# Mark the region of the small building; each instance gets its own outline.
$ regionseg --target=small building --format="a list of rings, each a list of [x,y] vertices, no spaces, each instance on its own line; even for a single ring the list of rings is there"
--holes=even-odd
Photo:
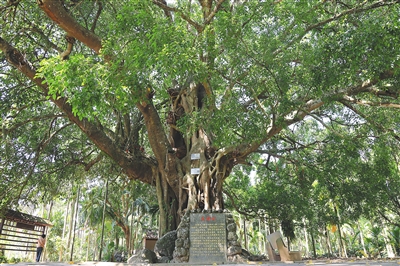
[[[52,226],[48,221],[42,218],[9,209],[5,213],[4,215],[0,216],[0,251],[13,251],[36,252],[37,239],[40,236],[47,233],[48,228]]]
[[[154,251],[155,245],[158,240],[158,233],[154,231],[150,230],[148,230],[144,238],[143,239],[143,248],[153,251]]]

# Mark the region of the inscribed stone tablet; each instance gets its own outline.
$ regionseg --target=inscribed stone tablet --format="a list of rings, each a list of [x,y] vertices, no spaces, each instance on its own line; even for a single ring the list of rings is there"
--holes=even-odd
[[[189,255],[190,253],[189,262],[192,263],[205,263],[209,262],[211,263],[226,262],[226,228],[225,213],[190,213],[190,244]]]

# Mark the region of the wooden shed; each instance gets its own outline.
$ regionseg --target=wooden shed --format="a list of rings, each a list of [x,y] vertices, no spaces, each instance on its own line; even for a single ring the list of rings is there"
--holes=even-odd
[[[156,231],[148,230],[144,238],[143,239],[143,248],[153,251],[154,251],[155,245],[158,240],[158,233]]]
[[[0,216],[0,250],[32,252],[36,252],[36,246],[38,237],[42,235],[47,233],[47,229],[52,226],[49,222],[42,218],[23,213],[16,211],[11,210],[7,210],[4,215]]]

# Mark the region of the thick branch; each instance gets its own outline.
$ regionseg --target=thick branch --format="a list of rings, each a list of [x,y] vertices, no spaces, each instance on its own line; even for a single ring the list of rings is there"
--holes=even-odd
[[[92,49],[99,55],[102,45],[101,44],[101,40],[99,37],[89,30],[80,25],[69,13],[65,8],[61,0],[37,0],[39,7],[45,12],[48,17],[66,31],[69,36],[72,36],[83,43],[87,46]]]
[[[157,111],[154,107],[152,103],[143,103],[141,104],[137,104],[138,109],[140,110],[143,115],[149,137],[150,144],[158,162],[164,165],[166,161],[165,157],[168,150],[172,150],[169,142],[167,137],[162,129],[163,129],[161,121]]]
[[[150,99],[148,103],[138,103],[137,106],[140,111],[143,115],[146,127],[149,137],[149,142],[158,163],[159,171],[164,174],[166,179],[168,183],[174,191],[175,195],[179,195],[179,184],[176,179],[177,170],[176,167],[176,160],[177,158],[165,133],[158,113]]]
[[[153,182],[151,168],[156,166],[156,163],[149,158],[143,157],[145,156],[135,158],[134,160],[125,155],[106,134],[101,124],[92,122],[86,119],[81,120],[72,113],[72,106],[68,103],[68,99],[64,97],[57,97],[57,99],[51,99],[52,102],[58,106],[58,108],[64,112],[71,122],[75,123],[97,147],[111,157],[114,161],[118,162],[119,165],[130,178],[137,179],[150,184]],[[36,71],[34,68],[18,50],[13,47],[0,37],[0,49],[4,54],[8,62],[31,80],[47,95],[49,89],[44,79],[38,78],[36,76]]]
[[[273,121],[271,121],[271,124],[264,138],[258,141],[252,143],[244,144],[237,146],[237,149],[240,151],[241,157],[245,157],[252,152],[256,151],[261,144],[264,143],[272,137],[279,133],[284,127],[291,125],[303,119],[313,111],[319,108],[325,104],[324,99],[337,98],[345,99],[347,101],[351,99],[350,95],[356,95],[362,93],[370,93],[376,95],[378,94],[374,86],[382,80],[391,78],[394,76],[394,72],[390,70],[382,72],[379,79],[373,80],[369,80],[357,85],[350,87],[325,95],[319,99],[308,100],[304,105],[297,110],[292,111],[287,113],[285,117],[284,122],[278,125]],[[383,106],[390,107],[399,108],[399,104],[387,103]]]

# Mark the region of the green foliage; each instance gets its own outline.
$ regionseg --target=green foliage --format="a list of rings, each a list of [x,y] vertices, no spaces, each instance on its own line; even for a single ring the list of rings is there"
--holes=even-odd
[[[104,69],[103,65],[92,58],[81,55],[70,56],[69,60],[62,60],[58,58],[53,58],[41,61],[41,66],[37,76],[41,78],[46,78],[45,80],[49,87],[49,97],[56,99],[63,97],[67,97],[72,107],[73,113],[81,119],[84,117],[91,119],[103,112],[107,112],[110,106],[110,102],[100,106],[96,104],[109,91],[113,90],[115,94],[112,98],[108,97],[104,99],[117,100],[117,106],[125,106],[131,102],[123,101],[119,95],[124,88],[120,86],[111,89],[104,77],[109,75],[108,71]],[[108,107],[105,111],[104,109],[107,105]]]
[[[356,221],[362,217],[373,218],[383,214],[392,222],[399,221],[396,212],[396,191],[399,187],[398,180],[398,168],[396,163],[398,159],[398,142],[389,135],[385,137],[364,139],[357,137],[362,134],[373,135],[370,127],[356,120],[351,126],[353,130],[347,131],[336,123],[324,130],[318,124],[310,120],[305,120],[294,129],[284,131],[274,146],[264,148],[270,152],[259,158],[253,169],[235,171],[228,181],[229,193],[235,196],[236,200],[241,202],[240,206],[235,206],[245,212],[251,217],[259,217],[270,221],[277,220],[282,222],[282,229],[286,236],[294,237],[289,229],[302,225],[304,220],[315,228],[323,227],[325,223],[334,224]],[[369,253],[380,253],[383,249],[379,241],[370,244],[377,250],[369,250]],[[360,245],[355,245],[350,249],[355,253],[360,254]],[[295,149],[295,145],[302,145],[302,149]],[[294,222],[293,226],[285,226],[291,222]],[[301,138],[296,138],[300,132]],[[350,119],[344,123],[349,123]]]
[[[83,152],[90,150],[85,147],[83,139],[78,138],[83,135],[74,129],[64,125],[65,121],[51,121],[57,116],[49,115],[45,110],[42,114],[37,108],[36,110],[22,108],[22,111],[17,113],[15,117],[9,119],[13,125],[19,125],[15,128],[11,127],[6,138],[1,144],[0,155],[2,159],[0,165],[3,180],[1,183],[4,193],[0,196],[2,204],[1,206],[11,206],[18,205],[18,200],[36,203],[47,200],[55,195],[62,196],[68,189],[70,181],[76,178],[75,174],[77,170],[70,161],[76,160]],[[51,134],[55,132],[61,132],[67,135],[77,137],[67,141],[61,135],[55,136]],[[29,119],[29,112],[37,114],[37,119]],[[29,135],[24,133],[29,131]]]
[[[85,169],[101,152],[89,140],[90,132],[83,132],[72,126],[51,100],[64,98],[71,107],[75,117],[98,125],[116,146],[116,154],[125,150],[127,135],[145,147],[147,160],[154,158],[142,119],[134,120],[138,116],[137,103],[149,101],[148,92],[154,91],[153,100],[167,136],[169,128],[164,120],[169,109],[167,90],[175,80],[182,86],[190,75],[195,82],[207,83],[212,94],[204,102],[207,108],[183,116],[176,127],[189,139],[200,128],[205,130],[217,150],[251,147],[241,156],[254,166],[237,166],[226,182],[226,192],[239,206],[227,201],[227,206],[274,223],[278,220],[285,234],[293,239],[303,222],[313,230],[326,230],[326,224],[346,224],[364,217],[371,219],[381,216],[387,221],[398,223],[399,159],[399,96],[400,25],[398,3],[371,1],[225,1],[210,22],[203,17],[204,10],[194,1],[176,1],[169,6],[180,10],[171,17],[152,1],[129,0],[119,1],[101,1],[65,1],[65,6],[76,21],[99,36],[102,46],[100,56],[96,54],[77,40],[67,61],[59,58],[66,45],[63,31],[50,21],[34,1],[20,1],[15,5],[3,0],[1,6],[2,38],[21,51],[49,88],[47,95],[5,61],[6,53],[0,53],[0,175],[0,209],[25,204],[48,202],[55,197],[67,198],[77,183],[94,182],[83,189],[81,223],[97,231],[103,214],[104,174],[112,172],[107,212],[114,221],[129,222],[135,215],[140,228],[139,216],[148,212],[154,201],[154,190],[119,176],[121,163],[103,159],[89,170]],[[56,213],[53,231],[56,236],[49,245],[55,253],[60,247],[61,213]],[[382,241],[376,228],[371,231],[376,235],[368,238],[369,252],[382,253]],[[124,118],[139,129],[133,133],[125,132],[122,126]],[[108,243],[120,231],[109,226]],[[312,101],[323,104],[319,109],[306,109]],[[359,254],[360,247],[354,243],[353,254]],[[369,82],[376,82],[373,86],[361,87]],[[197,32],[194,24],[205,27]],[[257,233],[252,231],[252,238],[257,239]]]
[[[390,242],[394,247],[396,254],[399,255],[400,253],[400,227],[398,226],[397,226],[393,228],[389,233]]]
[[[366,243],[369,253],[374,257],[380,257],[382,256],[385,249],[385,242],[382,236],[382,228],[377,226],[371,228],[371,233],[370,237],[366,237]]]
[[[21,261],[21,259],[13,257],[9,259],[8,262],[9,263],[13,264],[17,263]]]
[[[189,70],[196,75],[201,75],[202,64],[197,59],[197,47],[193,45],[194,36],[187,33],[186,24],[178,18],[174,24],[171,24],[169,20],[162,16],[162,12],[157,8],[142,1],[130,1],[122,5],[116,19],[109,24],[109,33],[106,39],[103,50],[105,55],[111,55],[119,74],[114,77],[116,83],[122,83],[126,86],[144,88],[149,85],[156,89],[157,93],[161,93],[161,96],[166,96],[165,90],[161,90],[175,78],[182,84]],[[122,68],[118,63],[123,63]],[[127,28],[131,29],[127,32]],[[121,47],[121,40],[123,44]]]

